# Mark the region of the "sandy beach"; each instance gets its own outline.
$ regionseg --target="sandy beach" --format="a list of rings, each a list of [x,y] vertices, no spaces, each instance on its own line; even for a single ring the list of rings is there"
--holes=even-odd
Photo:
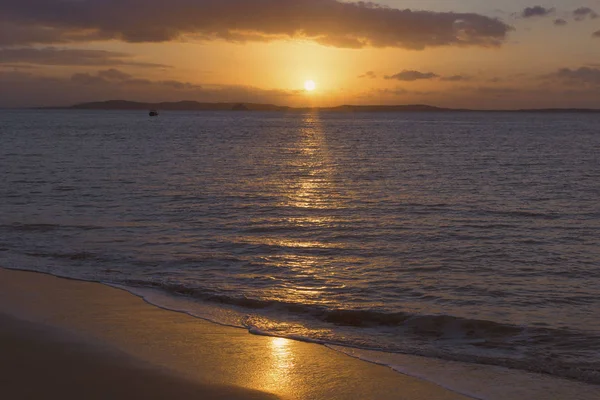
[[[467,398],[430,383],[400,374],[386,367],[361,361],[319,345],[283,339],[250,335],[246,330],[221,326],[186,315],[157,308],[124,291],[100,284],[63,279],[41,274],[0,269],[0,334],[0,372],[3,390],[12,399],[49,398],[74,399],[183,398],[214,399],[425,399],[458,400]]]

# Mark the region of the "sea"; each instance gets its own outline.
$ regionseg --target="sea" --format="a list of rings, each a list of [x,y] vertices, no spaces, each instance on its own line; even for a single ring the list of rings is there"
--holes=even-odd
[[[443,112],[360,113],[324,112],[164,112],[156,119],[141,111],[0,110],[0,266],[110,284],[129,291],[158,306],[260,334],[315,342],[369,360],[369,354],[415,356],[428,360],[505,368],[600,385],[600,114],[571,113]]]

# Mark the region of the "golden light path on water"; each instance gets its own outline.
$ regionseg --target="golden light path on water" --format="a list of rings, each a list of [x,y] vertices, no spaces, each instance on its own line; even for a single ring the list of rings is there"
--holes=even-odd
[[[340,217],[334,212],[344,207],[334,181],[335,165],[329,152],[326,137],[322,129],[319,113],[305,114],[301,128],[292,135],[287,145],[285,163],[282,167],[286,172],[285,178],[273,183],[283,200],[276,206],[291,211],[279,221],[286,227],[286,233],[281,235],[257,235],[250,238],[241,239],[253,245],[264,245],[279,249],[288,249],[261,256],[261,261],[282,273],[277,273],[272,286],[261,291],[261,298],[287,304],[316,305],[326,305],[333,308],[340,308],[344,305],[330,296],[326,296],[331,290],[342,289],[345,285],[335,279],[337,266],[328,261],[322,253],[333,250],[339,254],[341,244],[301,233],[325,229],[339,222]],[[261,327],[272,333],[284,332],[301,336],[309,335],[310,331],[298,321],[275,321],[264,319],[257,315]],[[319,329],[321,337],[330,336],[329,329]],[[346,259],[349,265],[353,263],[353,259]],[[337,255],[338,261],[346,257]]]
[[[282,206],[298,211],[298,216],[288,218],[287,222],[291,229],[298,228],[325,228],[336,220],[330,211],[343,206],[337,201],[332,178],[335,166],[328,151],[327,143],[318,112],[306,114],[292,153],[296,157],[290,157],[288,162],[290,170],[296,170],[295,181],[280,186],[287,200]],[[283,297],[285,301],[304,304],[316,303],[327,303],[327,300],[320,297],[322,291],[326,289],[327,275],[334,272],[326,270],[319,257],[308,254],[286,254],[279,261],[281,267],[290,269],[296,277],[304,276],[324,285],[303,286],[291,282],[280,290],[279,295]],[[290,238],[278,238],[273,240],[279,245],[294,248],[306,248],[331,249],[339,246],[334,243],[327,243],[321,240],[294,240]],[[307,216],[306,211],[314,212],[314,215]]]

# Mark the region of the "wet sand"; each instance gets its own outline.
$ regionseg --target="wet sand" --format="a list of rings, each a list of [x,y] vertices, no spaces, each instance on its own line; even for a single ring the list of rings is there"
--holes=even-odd
[[[139,398],[162,399],[332,399],[463,400],[467,398],[430,383],[394,372],[389,368],[361,361],[319,345],[275,338],[250,335],[246,330],[218,325],[147,304],[143,300],[124,291],[100,284],[63,279],[41,274],[0,269],[0,313],[6,314],[0,318],[0,384],[9,399],[57,398],[64,399],[124,399]]]
[[[67,339],[65,334],[40,325],[0,315],[0,385],[3,399],[158,399],[249,399],[256,400],[274,400],[279,397],[257,391],[231,386],[204,384],[185,379],[170,372],[135,360],[123,354],[79,341],[73,337]]]

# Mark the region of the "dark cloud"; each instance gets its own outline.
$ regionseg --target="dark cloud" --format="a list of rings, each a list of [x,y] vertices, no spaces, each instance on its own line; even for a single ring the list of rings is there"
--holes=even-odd
[[[497,46],[503,43],[511,28],[500,20],[473,13],[460,13],[400,10],[365,2],[352,3],[335,0],[172,0],[167,1],[157,0],[0,0],[1,44],[7,45],[116,39],[131,42],[157,42],[173,40],[189,35],[206,40],[219,39],[234,41],[266,41],[284,38],[306,38],[328,46],[355,48],[370,46],[416,49],[439,46]]]
[[[592,37],[596,38],[600,38],[600,30],[596,31],[592,34]]]
[[[369,78],[373,79],[377,77],[376,73],[373,71],[369,71],[357,77],[360,78]]]
[[[599,16],[595,11],[588,7],[581,7],[573,11],[573,15],[576,21],[581,21],[589,17],[591,19],[595,19],[599,17]]]
[[[577,85],[593,85],[595,86],[600,85],[600,68],[588,67],[582,67],[577,69],[563,68],[548,77],[553,78],[557,78],[562,81],[568,84]]]
[[[546,8],[542,6],[536,6],[532,7],[528,7],[523,10],[521,14],[522,18],[542,17],[547,16],[553,13],[556,10],[553,8]]]
[[[146,63],[133,60],[131,55],[124,53],[100,50],[60,49],[52,47],[44,48],[0,48],[0,64],[11,63],[19,63],[39,65],[83,66],[116,66],[123,65],[154,68],[167,68],[168,66],[160,64]]]
[[[436,74],[431,72],[425,73],[413,70],[405,70],[401,72],[390,76],[387,75],[383,78],[390,80],[408,81],[427,80],[437,78],[440,76]]]
[[[452,76],[442,77],[441,80],[444,81],[453,82],[468,81],[472,79],[471,77],[462,75],[454,75]]]
[[[553,23],[554,23],[555,26],[564,26],[568,24],[568,23],[565,19],[559,18],[557,19],[555,19]]]

